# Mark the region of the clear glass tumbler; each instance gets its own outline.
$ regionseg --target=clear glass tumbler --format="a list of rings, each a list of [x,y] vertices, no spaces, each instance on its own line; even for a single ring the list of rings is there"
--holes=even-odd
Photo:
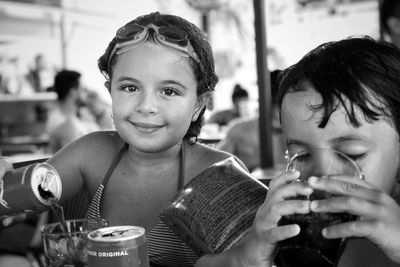
[[[282,241],[278,243],[278,249],[275,264],[279,267],[303,266],[324,267],[328,267],[335,266],[344,248],[345,239],[325,239],[322,235],[322,229],[328,226],[345,222],[356,220],[356,216],[348,213],[310,213],[308,214],[294,214],[282,217],[278,224],[279,225],[298,224],[301,229],[299,235]],[[286,170],[289,171],[299,170],[300,176],[296,182],[306,182],[310,176],[324,177],[331,175],[343,175],[350,179],[365,179],[361,169],[354,160],[341,152],[329,149],[314,148],[299,152],[289,158]],[[316,191],[315,192],[307,198],[312,200],[317,199],[324,199],[334,197],[331,193]],[[299,196],[294,199],[308,199],[303,196]]]
[[[88,239],[87,237],[88,233],[94,230],[108,226],[106,219],[75,219],[71,220],[65,220],[67,231],[64,232],[59,222],[45,225],[41,232],[44,249],[44,259],[46,267],[59,267],[63,266],[74,267],[83,267],[87,266],[87,243]]]

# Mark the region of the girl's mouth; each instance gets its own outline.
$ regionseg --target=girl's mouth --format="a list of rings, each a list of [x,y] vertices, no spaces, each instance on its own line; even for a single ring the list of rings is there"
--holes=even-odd
[[[142,133],[149,134],[157,131],[163,127],[163,125],[162,125],[147,123],[135,122],[137,123],[132,123],[137,130]]]

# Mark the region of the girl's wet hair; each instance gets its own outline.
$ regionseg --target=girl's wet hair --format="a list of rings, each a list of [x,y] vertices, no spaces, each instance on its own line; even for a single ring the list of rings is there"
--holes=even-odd
[[[159,12],[155,12],[137,18],[127,23],[124,27],[128,27],[133,24],[147,25],[151,23],[158,26],[172,26],[177,27],[185,31],[192,46],[200,61],[201,67],[193,59],[189,59],[192,66],[198,83],[197,90],[197,95],[199,96],[203,94],[214,90],[218,81],[218,77],[215,72],[215,66],[213,53],[211,47],[204,34],[197,26],[180,17],[172,15],[160,14]],[[105,76],[108,89],[110,91],[110,82],[112,75],[113,67],[116,61],[116,57],[112,58],[110,64],[108,64],[110,55],[116,43],[116,37],[114,37],[108,46],[104,54],[98,59],[98,66],[101,72]],[[191,123],[189,128],[184,138],[195,142],[204,122],[204,116],[205,108],[203,108],[197,120]]]
[[[382,41],[377,41],[367,36],[362,37],[350,38],[339,41],[325,43],[314,49],[306,55],[296,64],[286,69],[282,74],[282,78],[279,87],[279,103],[281,107],[283,98],[287,93],[306,90],[311,85],[322,97],[322,103],[318,105],[312,105],[308,107],[314,111],[323,111],[323,116],[318,125],[321,129],[326,126],[333,112],[337,110],[340,106],[344,107],[351,124],[356,127],[361,126],[356,114],[356,106],[360,109],[366,121],[373,122],[384,116],[390,119],[398,133],[400,128],[400,50],[392,44]]]

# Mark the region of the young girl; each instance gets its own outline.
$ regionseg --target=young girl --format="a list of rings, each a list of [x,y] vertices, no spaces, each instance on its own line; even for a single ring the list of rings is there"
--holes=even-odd
[[[134,225],[144,227],[148,234],[150,261],[165,266],[191,266],[197,258],[189,248],[175,237],[163,247],[161,242],[156,239],[161,235],[172,236],[163,224],[158,222],[158,214],[177,193],[179,189],[197,175],[215,163],[230,157],[228,153],[217,151],[196,142],[202,123],[206,104],[218,80],[214,68],[213,54],[210,46],[202,32],[194,25],[179,17],[156,12],[136,18],[118,30],[115,36],[98,62],[99,68],[106,78],[105,85],[111,94],[113,117],[116,131],[98,132],[87,135],[68,145],[47,161],[55,167],[61,177],[63,189],[61,201],[71,199],[78,192],[86,189],[92,199],[86,217],[101,217],[107,219],[110,225]]]
[[[400,266],[400,188],[399,183],[400,149],[399,137],[400,121],[400,51],[392,45],[366,38],[354,38],[323,44],[312,51],[296,64],[286,70],[280,85],[281,105],[281,122],[289,156],[305,149],[318,147],[338,150],[347,155],[357,162],[365,175],[365,181],[338,176],[322,177],[310,177],[307,184],[290,183],[300,177],[298,172],[285,173],[272,180],[266,200],[259,210],[250,233],[245,241],[234,249],[218,255],[209,255],[200,259],[197,266],[273,266],[277,242],[299,234],[301,228],[297,224],[277,226],[282,216],[296,213],[303,214],[311,212],[345,212],[357,215],[358,219],[347,223],[343,223],[324,228],[321,234],[326,238],[347,238],[347,244],[340,258],[337,267]],[[295,195],[310,195],[314,190],[323,190],[336,195],[337,197],[324,200],[287,200]]]

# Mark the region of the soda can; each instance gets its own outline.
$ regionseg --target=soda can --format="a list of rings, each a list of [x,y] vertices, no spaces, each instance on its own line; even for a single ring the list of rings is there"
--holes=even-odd
[[[88,234],[88,267],[149,267],[148,251],[147,246],[147,242],[144,228],[136,226],[116,226],[112,227],[101,228],[97,230],[93,231]]]
[[[0,181],[0,219],[2,219],[24,213],[39,212],[48,208],[54,199],[59,200],[62,190],[61,180],[56,170],[49,163],[37,163],[24,168],[20,168],[6,173]]]

